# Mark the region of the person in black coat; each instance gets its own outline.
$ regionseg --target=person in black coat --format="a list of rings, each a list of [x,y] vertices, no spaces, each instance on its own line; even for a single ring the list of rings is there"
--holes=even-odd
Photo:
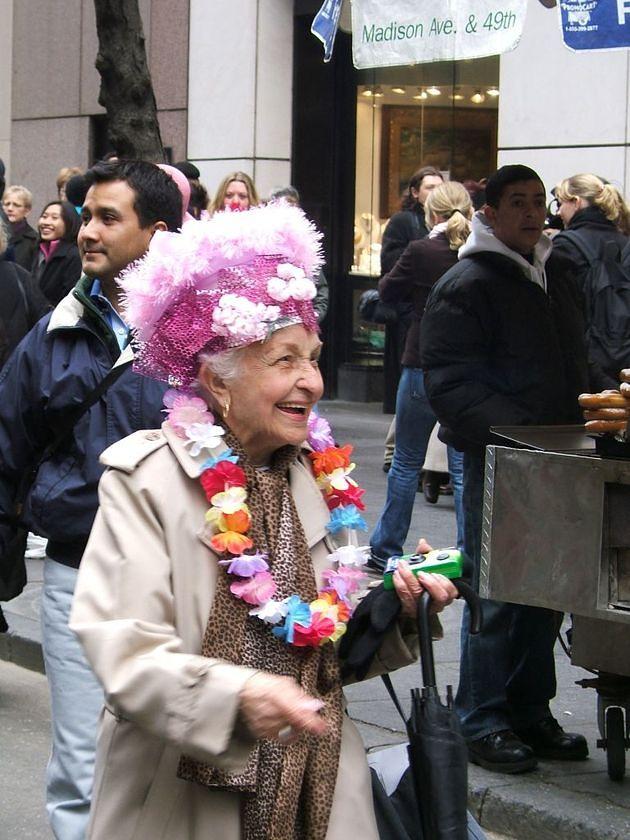
[[[39,233],[39,248],[33,266],[33,274],[42,293],[52,306],[56,306],[77,283],[81,275],[81,260],[76,242],[77,236],[80,226],[80,218],[72,205],[65,201],[54,201],[48,203],[43,210],[38,223]]]
[[[11,185],[4,191],[2,199],[2,207],[6,217],[10,234],[9,244],[12,248],[14,261],[23,268],[30,272],[37,250],[37,232],[28,224],[27,217],[32,208],[32,195],[30,191],[21,185]]]
[[[9,235],[5,224],[0,221],[0,369],[13,350],[21,340],[50,308],[30,274],[14,262],[7,260],[6,256],[9,240]]]
[[[588,304],[590,298],[587,280],[591,262],[579,246],[583,243],[587,252],[601,255],[604,244],[611,242],[621,251],[629,241],[630,227],[630,211],[618,189],[593,174],[586,173],[575,175],[566,179],[556,186],[554,193],[559,206],[558,213],[565,227],[565,232],[558,233],[553,240],[553,253],[570,261],[572,272],[585,297],[586,306],[587,328],[590,308]],[[594,392],[618,388],[619,367],[628,367],[630,363],[630,348],[628,354],[628,360],[621,365],[605,366],[596,348],[589,347],[589,389]]]
[[[427,237],[410,243],[392,269],[380,279],[378,289],[381,300],[389,305],[408,301],[413,311],[402,360],[402,374],[399,382],[396,405],[396,439],[391,469],[388,474],[386,502],[371,539],[372,565],[382,569],[389,557],[402,555],[410,523],[420,474],[425,458],[429,439],[437,419],[426,397],[420,360],[419,345],[423,312],[431,289],[441,276],[457,262],[458,249],[464,244],[470,231],[471,201],[468,193],[461,183],[447,182],[433,190],[427,200],[427,221],[431,230]],[[456,510],[460,515],[461,481],[456,481]],[[458,514],[458,543],[461,536],[459,524],[464,518]]]
[[[464,453],[465,550],[473,564],[476,585],[479,581],[486,445],[499,442],[490,431],[492,426],[581,423],[578,395],[587,388],[587,372],[582,299],[566,262],[551,255],[552,242],[542,233],[546,215],[545,188],[536,172],[523,165],[504,166],[487,181],[485,210],[474,215],[471,235],[459,253],[459,262],[440,279],[431,292],[422,321],[420,353],[427,396],[442,426],[441,438]],[[562,616],[554,611],[528,606],[482,600],[483,629],[476,637],[468,634],[469,613],[464,614],[459,686],[455,703],[473,762],[487,769],[510,774],[534,769],[537,757],[571,760],[587,758],[588,748],[583,736],[565,732],[551,715],[549,703],[556,689],[553,647]]]
[[[425,221],[424,204],[431,190],[444,181],[438,169],[431,166],[426,166],[417,170],[412,176],[401,201],[401,210],[392,215],[383,233],[380,259],[382,275],[390,271],[410,242],[427,236],[429,231]],[[401,358],[404,348],[407,331],[410,325],[411,307],[403,304],[397,307],[398,315],[397,323],[386,326],[385,333],[384,362],[384,400],[383,409],[386,414],[395,412],[396,394],[401,373]]]

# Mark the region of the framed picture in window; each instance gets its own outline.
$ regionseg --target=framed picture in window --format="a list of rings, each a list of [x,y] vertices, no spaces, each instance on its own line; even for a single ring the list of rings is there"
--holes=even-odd
[[[380,218],[388,218],[400,208],[400,200],[412,174],[421,166],[430,165],[449,173],[450,179],[461,181],[468,179],[479,180],[486,177],[496,169],[497,146],[497,110],[486,108],[420,106],[412,107],[384,105],[382,109],[382,124],[380,202]]]

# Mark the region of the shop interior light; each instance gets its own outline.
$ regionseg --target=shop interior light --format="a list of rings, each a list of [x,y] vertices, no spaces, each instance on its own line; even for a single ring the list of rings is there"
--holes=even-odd
[[[370,98],[373,94],[373,91],[371,86],[366,86],[362,92],[362,96],[363,95],[367,97],[370,96]]]
[[[463,94],[457,89],[455,89],[452,96],[452,100],[457,101],[461,101],[465,98]]]
[[[393,86],[391,89],[392,93],[403,95],[406,93],[406,88],[402,86]]]
[[[479,90],[476,90],[472,96],[471,97],[471,101],[475,104],[480,104],[484,102],[485,101],[485,97],[483,93]]]
[[[384,94],[381,86],[380,85],[376,85],[373,90],[373,96],[376,98],[380,98],[384,96]]]
[[[428,98],[428,94],[424,88],[418,88],[416,93],[412,98],[415,100],[425,100]]]
[[[433,85],[432,87],[427,88],[427,93],[432,96],[438,96],[441,94],[441,90],[437,87]]]
[[[497,97],[501,94],[498,88],[499,87],[493,86],[486,90],[487,95],[491,96],[492,97]]]

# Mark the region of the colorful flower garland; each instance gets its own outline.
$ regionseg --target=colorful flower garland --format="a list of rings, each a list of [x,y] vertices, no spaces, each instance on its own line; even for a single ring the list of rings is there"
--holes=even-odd
[[[309,454],[316,482],[331,513],[327,528],[333,535],[346,528],[349,542],[328,556],[333,566],[322,573],[325,584],[314,601],[307,603],[296,593],[280,601],[274,599],[277,587],[268,563],[268,555],[255,550],[253,540],[247,535],[251,525],[251,518],[247,502],[246,475],[230,449],[203,463],[200,481],[211,506],[206,514],[206,522],[213,533],[210,542],[216,553],[229,555],[219,562],[234,579],[230,586],[231,594],[253,606],[249,614],[271,625],[273,634],[280,640],[298,647],[315,647],[341,637],[353,612],[352,596],[360,590],[367,577],[362,568],[367,560],[367,548],[358,546],[356,529],[367,530],[367,525],[360,512],[366,508],[362,500],[364,492],[349,476],[355,466],[350,460],[352,446],[335,446],[329,423],[312,411],[308,423],[308,442],[314,451]],[[188,392],[169,390],[164,399],[169,422],[179,436],[185,439],[195,456],[218,445],[224,432],[222,427],[214,425],[214,417],[203,400]]]

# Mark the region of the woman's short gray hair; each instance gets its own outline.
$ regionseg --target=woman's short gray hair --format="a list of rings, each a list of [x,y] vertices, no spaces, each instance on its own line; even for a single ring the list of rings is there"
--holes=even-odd
[[[210,369],[213,373],[224,381],[234,380],[240,371],[241,362],[240,353],[244,348],[238,347],[215,353],[202,352],[199,356],[199,369],[200,373],[204,367]]]

